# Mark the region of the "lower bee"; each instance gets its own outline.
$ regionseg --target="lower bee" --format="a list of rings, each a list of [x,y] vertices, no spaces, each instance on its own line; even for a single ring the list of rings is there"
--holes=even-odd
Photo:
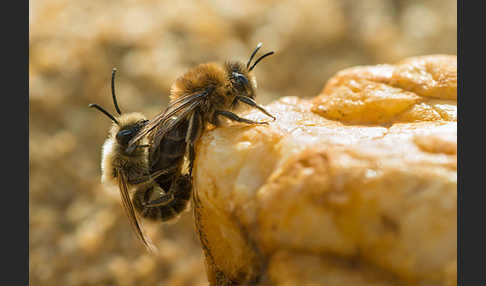
[[[262,45],[260,42],[251,54],[246,64],[238,61],[229,61],[223,64],[213,63],[201,64],[191,69],[175,81],[171,87],[170,94],[171,101],[165,111],[155,117],[142,127],[141,131],[128,142],[128,149],[136,148],[138,142],[143,138],[148,137],[150,144],[149,153],[152,171],[166,171],[154,181],[168,189],[180,173],[186,153],[189,160],[189,173],[191,177],[195,158],[195,143],[200,137],[208,123],[220,126],[220,117],[246,124],[268,124],[268,122],[259,122],[240,117],[233,112],[242,104],[258,109],[275,121],[275,117],[255,102],[255,90],[257,86],[256,79],[252,72],[253,68],[264,58],[275,53],[269,52],[261,56],[252,65],[252,60]]]
[[[157,178],[167,173],[167,169],[151,172],[151,165],[146,144],[141,140],[129,148],[128,144],[131,139],[139,133],[148,122],[144,115],[137,113],[122,114],[116,100],[114,85],[116,69],[113,68],[111,86],[114,105],[119,116],[115,117],[97,104],[90,104],[89,106],[97,109],[110,118],[113,122],[109,135],[103,146],[101,167],[102,171],[102,182],[117,185],[121,195],[122,204],[131,225],[138,239],[151,251],[156,249],[144,232],[135,212],[145,218],[165,221],[173,218],[184,210],[188,204],[192,191],[191,181],[188,176],[181,175],[174,179],[174,184],[164,189],[156,182]],[[129,192],[132,187],[136,189],[131,199]],[[172,191],[171,187],[177,189]]]

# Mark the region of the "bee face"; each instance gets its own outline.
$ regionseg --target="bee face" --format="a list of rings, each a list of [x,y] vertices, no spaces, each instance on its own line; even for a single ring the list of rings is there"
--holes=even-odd
[[[117,143],[124,147],[127,147],[129,142],[140,130],[143,126],[146,121],[147,120],[142,120],[132,124],[127,125],[124,127],[120,128],[120,130],[116,133],[115,137],[117,141]]]
[[[252,98],[253,99],[255,98],[256,80],[249,70],[245,67],[243,63],[237,62],[228,62],[225,67],[227,76],[230,83],[230,87],[232,91],[236,92],[236,94]]]

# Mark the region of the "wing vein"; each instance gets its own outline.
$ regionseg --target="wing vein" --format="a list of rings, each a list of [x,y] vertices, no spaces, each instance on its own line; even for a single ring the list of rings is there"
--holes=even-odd
[[[158,127],[163,126],[165,122],[182,110],[186,110],[182,113],[186,115],[187,108],[192,109],[200,103],[204,96],[208,94],[208,91],[204,91],[191,94],[180,98],[170,103],[168,107],[164,111],[149,121],[145,126],[135,137],[130,140],[129,145],[130,146],[141,139],[155,128]],[[181,115],[177,117],[182,117]]]
[[[137,237],[144,245],[149,251],[153,252],[155,249],[155,247],[149,238],[145,235],[143,231],[142,226],[139,222],[135,213],[133,205],[128,191],[127,180],[124,173],[120,170],[117,171],[118,185],[121,196],[123,208],[127,216],[131,226],[135,233]]]

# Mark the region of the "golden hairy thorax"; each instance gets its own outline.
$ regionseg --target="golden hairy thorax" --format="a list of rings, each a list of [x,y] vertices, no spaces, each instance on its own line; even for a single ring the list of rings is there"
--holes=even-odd
[[[210,86],[222,89],[226,88],[225,87],[225,82],[227,75],[225,71],[222,66],[216,63],[205,63],[197,66],[191,69],[183,75],[176,80],[171,87],[170,94],[170,100],[172,101],[182,96],[193,93],[197,91],[201,91]]]
[[[208,101],[211,105],[211,109],[216,109],[218,108],[225,109],[229,108],[235,97],[240,92],[235,89],[234,83],[231,78],[232,72],[236,72],[245,76],[251,84],[247,87],[250,89],[249,95],[253,98],[256,87],[256,80],[253,74],[245,67],[243,63],[234,61],[230,61],[223,64],[212,62],[199,65],[191,69],[175,81],[171,87],[170,94],[170,98],[171,102],[181,97],[191,95],[198,92],[205,92],[208,88],[212,89],[208,97]]]

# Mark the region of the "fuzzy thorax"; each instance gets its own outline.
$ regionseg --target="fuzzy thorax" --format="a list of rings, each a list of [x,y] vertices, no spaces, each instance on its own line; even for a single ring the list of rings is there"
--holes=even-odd
[[[225,94],[232,88],[232,73],[235,72],[242,74],[251,82],[251,88],[255,90],[257,86],[256,79],[252,73],[248,71],[242,63],[230,61],[232,62],[227,62],[223,65],[216,63],[211,63],[201,64],[189,70],[172,84],[170,91],[170,100],[173,101],[183,96],[195,93],[195,92],[202,91],[209,87],[214,88],[214,93]]]
[[[224,87],[226,78],[226,73],[224,69],[219,64],[215,63],[208,63],[204,64],[201,64],[191,69],[179,78],[172,84],[170,92],[170,100],[172,101],[182,96],[190,94],[199,91],[203,90],[209,86],[218,87]]]

